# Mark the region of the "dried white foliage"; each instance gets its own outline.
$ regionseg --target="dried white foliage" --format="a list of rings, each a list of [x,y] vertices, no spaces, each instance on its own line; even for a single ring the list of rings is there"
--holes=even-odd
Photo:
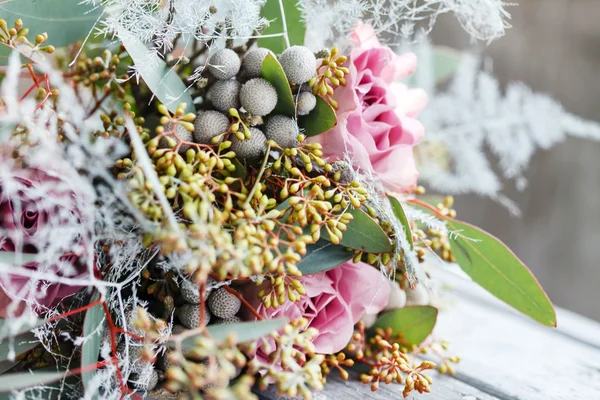
[[[503,36],[509,26],[508,21],[510,15],[504,8],[512,4],[499,0],[425,0],[421,1],[409,0],[332,0],[299,0],[307,22],[307,45],[319,49],[330,41],[347,37],[351,29],[359,20],[374,27],[376,33],[383,39],[411,38],[417,30],[429,33],[440,15],[450,13],[454,15],[465,30],[474,39],[490,41]]]
[[[419,63],[413,83],[427,91],[430,97],[429,103],[419,117],[425,127],[425,139],[416,149],[420,179],[433,189],[445,193],[464,193],[471,192],[497,199],[512,211],[518,212],[511,201],[502,196],[502,178],[514,180],[518,189],[523,189],[527,184],[523,175],[533,154],[539,149],[547,149],[569,137],[600,140],[600,124],[582,119],[568,112],[556,101],[547,95],[534,92],[522,82],[512,82],[503,91],[494,77],[480,68],[480,60],[472,55],[465,54],[447,90],[443,91],[436,90],[431,45],[424,41],[414,49],[419,57]],[[486,149],[499,161],[497,167],[489,160]],[[500,176],[494,171],[499,170]]]
[[[215,0],[211,1],[201,0],[85,0],[86,3],[97,5],[102,3],[105,7],[104,17],[98,29],[99,33],[114,36],[121,40],[130,36],[144,43],[149,43],[156,51],[165,52],[173,49],[173,43],[176,37],[181,36],[186,45],[190,44],[192,38],[204,42],[216,39],[238,39],[251,37],[253,32],[263,27],[266,22],[260,15],[260,10],[265,0]]]

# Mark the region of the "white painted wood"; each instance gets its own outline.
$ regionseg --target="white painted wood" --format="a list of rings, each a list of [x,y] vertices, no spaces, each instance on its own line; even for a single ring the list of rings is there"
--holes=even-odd
[[[473,285],[460,281],[456,284],[457,294],[456,302],[439,316],[436,336],[451,340],[451,350],[461,356],[462,360],[457,368],[459,380],[494,394],[499,398],[527,400],[600,399],[600,324],[559,309],[557,329],[543,327],[522,316]]]
[[[351,400],[355,399],[372,400],[403,399],[402,395],[403,385],[392,384],[388,385],[381,385],[378,391],[372,392],[369,385],[364,385],[356,379],[352,377],[349,381],[343,381],[335,374],[329,378],[324,391],[313,394],[313,400]],[[497,400],[498,398],[487,394],[477,389],[448,376],[439,376],[434,379],[431,393],[422,395],[412,395],[407,398],[410,400]],[[268,392],[260,394],[261,399],[276,399],[277,397],[273,387]],[[279,400],[288,400],[285,398],[279,398]]]

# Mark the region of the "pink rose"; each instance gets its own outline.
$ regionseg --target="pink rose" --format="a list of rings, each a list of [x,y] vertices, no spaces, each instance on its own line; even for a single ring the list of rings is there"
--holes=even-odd
[[[389,285],[379,271],[367,264],[363,263],[354,264],[349,262],[328,271],[300,277],[307,292],[298,302],[287,301],[276,309],[272,308],[266,309],[256,295],[258,291],[256,287],[250,287],[247,294],[252,304],[265,319],[284,318],[289,320],[303,317],[308,319],[308,327],[316,328],[319,332],[313,340],[317,353],[330,354],[340,351],[348,344],[353,333],[353,327],[365,313],[376,313],[380,311],[386,306],[389,295]],[[259,348],[256,356],[267,357]]]
[[[333,95],[340,108],[336,111],[338,124],[334,129],[313,139],[323,145],[324,154],[331,159],[343,159],[345,151],[349,153],[354,165],[362,170],[375,172],[389,191],[405,192],[415,186],[418,175],[413,157],[412,147],[420,142],[423,136],[423,125],[414,118],[427,103],[427,95],[421,89],[409,89],[403,84],[396,81],[410,75],[416,67],[416,56],[410,53],[398,56],[390,48],[381,46],[371,26],[360,23],[354,30],[351,39],[356,47],[351,50],[348,67],[350,71],[346,86],[338,87]]]
[[[81,276],[87,273],[86,267],[78,255],[83,253],[81,231],[81,218],[77,208],[77,199],[72,187],[57,175],[34,168],[23,169],[9,168],[10,181],[0,179],[0,251],[33,254],[43,253],[47,250],[58,255],[54,260],[27,263],[21,267],[67,277]],[[5,317],[9,314],[21,314],[27,302],[36,313],[41,313],[47,308],[55,305],[63,298],[75,293],[80,287],[31,279],[26,276],[8,275],[0,278],[0,317]],[[16,301],[13,308],[7,307]],[[65,231],[55,231],[61,228]]]

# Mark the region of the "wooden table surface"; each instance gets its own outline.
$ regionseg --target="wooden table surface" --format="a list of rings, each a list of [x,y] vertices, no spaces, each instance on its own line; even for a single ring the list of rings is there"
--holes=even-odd
[[[450,340],[450,352],[461,356],[461,361],[456,367],[456,376],[434,376],[431,394],[415,395],[409,399],[436,400],[600,400],[600,324],[591,320],[562,309],[558,309],[558,328],[546,328],[518,314],[470,282],[453,280],[453,290],[446,309],[441,311],[435,333],[436,337]],[[314,395],[315,400],[384,399],[401,399],[403,385],[381,385],[377,392],[371,392],[368,386],[356,381],[343,382],[338,378],[329,378],[325,391]],[[262,393],[261,399],[275,399],[272,393]]]

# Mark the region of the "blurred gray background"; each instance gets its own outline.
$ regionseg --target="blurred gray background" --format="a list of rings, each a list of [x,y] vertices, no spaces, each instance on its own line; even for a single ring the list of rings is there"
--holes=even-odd
[[[574,139],[569,139],[549,150],[537,152],[526,175],[530,185],[521,193],[508,184],[505,193],[519,204],[523,214],[520,219],[511,217],[507,211],[492,201],[475,196],[458,196],[456,206],[459,218],[474,223],[505,241],[532,270],[555,304],[600,321],[600,143]],[[503,83],[510,81],[522,81],[536,91],[547,93],[562,103],[566,110],[585,118],[600,122],[600,0],[521,0],[519,6],[507,8],[512,15],[511,28],[504,37],[488,45],[478,44],[475,49],[493,60],[493,73]],[[435,44],[445,45],[460,49],[473,49],[473,45],[453,17],[440,18],[431,36]]]

